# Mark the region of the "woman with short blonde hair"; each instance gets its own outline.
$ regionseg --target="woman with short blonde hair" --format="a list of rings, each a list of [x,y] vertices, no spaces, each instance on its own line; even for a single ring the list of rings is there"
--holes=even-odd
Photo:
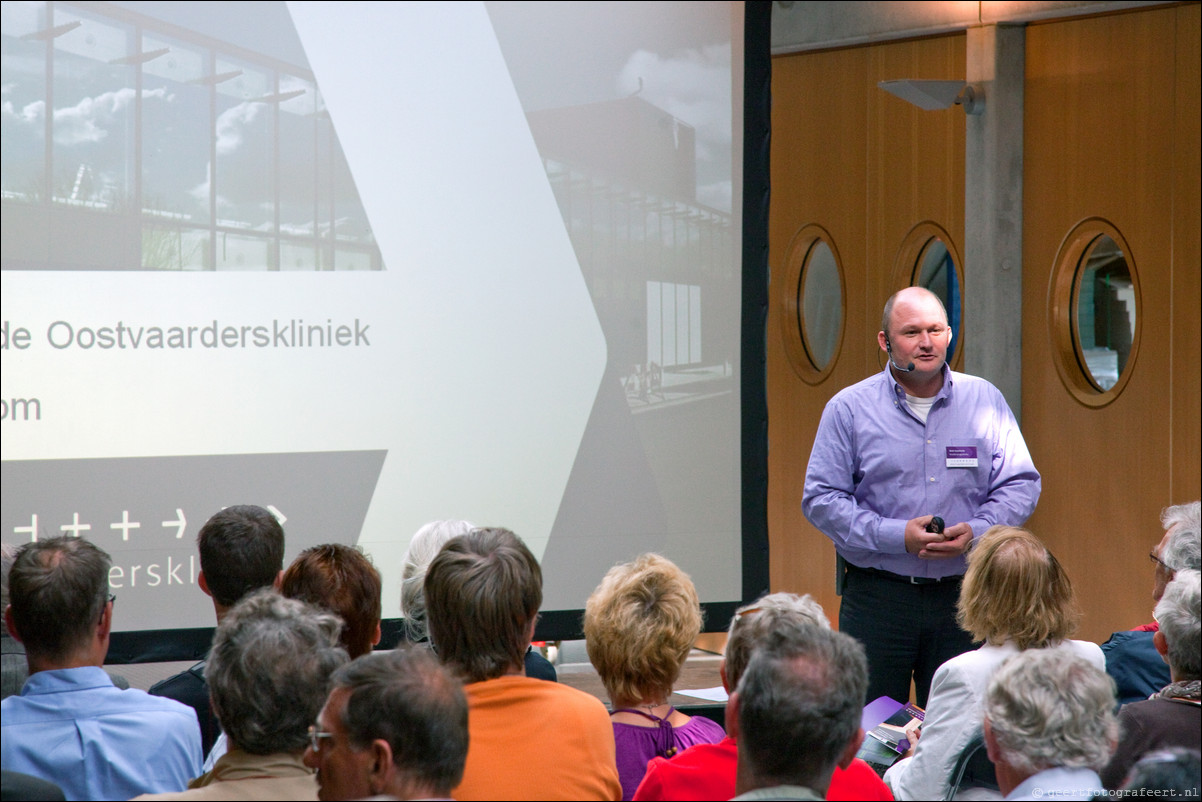
[[[1072,586],[1066,573],[1054,555],[1028,530],[1018,527],[997,526],[990,529],[968,556],[968,565],[957,606],[957,623],[977,641],[998,645],[1011,640],[1020,650],[1054,645],[1069,637],[1075,630],[1079,614],[1075,607]]]
[[[1103,671],[1106,665],[1100,647],[1093,643],[1067,639],[1075,630],[1077,615],[1070,579],[1056,558],[1034,534],[1018,526],[992,526],[976,541],[968,556],[968,567],[961,586],[957,618],[961,627],[983,644],[940,665],[934,676],[922,729],[907,757],[886,771],[885,780],[898,800],[945,799],[955,762],[981,727],[983,704],[989,680],[1008,657],[1029,649],[1042,649],[1080,656]]]
[[[696,591],[688,575],[665,557],[646,553],[631,562],[613,567],[590,597],[585,607],[584,630],[588,654],[611,699],[618,768],[625,801],[632,798],[652,756],[669,757],[695,743],[717,743],[726,735],[719,725],[702,717],[689,717],[667,703],[686,659],[701,629],[702,615]]]

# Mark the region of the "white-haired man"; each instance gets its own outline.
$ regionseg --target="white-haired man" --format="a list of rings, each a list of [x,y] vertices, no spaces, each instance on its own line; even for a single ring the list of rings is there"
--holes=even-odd
[[[1116,632],[1102,645],[1107,671],[1115,681],[1120,705],[1147,699],[1170,682],[1169,669],[1152,641],[1159,625],[1155,620],[1128,631]],[[1202,503],[1196,501],[1165,508],[1160,515],[1164,534],[1149,556],[1154,565],[1153,600],[1159,603],[1167,585],[1178,571],[1187,569],[1198,570],[1202,567]]]
[[[1086,800],[1104,792],[1097,771],[1107,763],[1116,743],[1117,729],[1114,713],[1113,683],[1109,676],[1084,658],[1056,650],[1035,648],[1021,652],[1003,663],[989,683],[984,706],[984,734],[988,755],[995,765],[998,784],[1007,801],[1043,799]]]
[[[1149,699],[1124,706],[1119,713],[1120,742],[1108,766],[1100,773],[1107,788],[1120,788],[1134,762],[1151,750],[1174,747],[1202,750],[1202,712],[1199,686],[1202,679],[1202,578],[1197,570],[1180,570],[1168,585],[1154,612],[1161,628],[1153,635],[1155,647],[1170,667],[1170,681]]]

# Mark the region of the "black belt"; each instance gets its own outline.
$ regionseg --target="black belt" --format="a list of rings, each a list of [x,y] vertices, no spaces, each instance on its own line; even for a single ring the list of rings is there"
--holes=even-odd
[[[858,566],[850,562],[846,563],[848,570],[854,570],[882,577],[890,580],[913,585],[931,585],[944,583],[949,584],[957,583],[963,579],[963,575],[951,575],[943,577],[924,577],[903,575],[880,569]]]

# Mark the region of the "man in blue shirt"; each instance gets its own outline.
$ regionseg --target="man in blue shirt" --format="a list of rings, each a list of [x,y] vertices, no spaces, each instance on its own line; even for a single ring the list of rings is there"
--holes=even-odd
[[[952,334],[941,300],[926,289],[910,286],[891,297],[885,307],[877,342],[888,357],[883,371],[835,394],[824,410],[809,462],[802,503],[805,517],[832,540],[846,567],[839,629],[861,641],[867,650],[870,673],[868,700],[882,696],[907,701],[912,677],[917,704],[925,706],[931,680],[939,664],[971,648],[971,638],[956,625],[955,614],[966,551],[992,525],[1021,525],[1036,507],[1041,483],[1016,421],[1001,393],[986,380],[950,371],[945,361]],[[946,523],[941,532],[927,531],[936,515]]]
[[[84,539],[61,537],[28,544],[19,551],[10,573],[10,605],[4,613],[8,631],[25,645],[30,675],[20,694],[0,702],[0,766],[47,780],[60,786],[68,799],[127,799],[146,792],[182,791],[201,770],[200,732],[195,713],[187,706],[137,690],[119,690],[101,667],[108,650],[114,599],[108,592],[109,555]]]

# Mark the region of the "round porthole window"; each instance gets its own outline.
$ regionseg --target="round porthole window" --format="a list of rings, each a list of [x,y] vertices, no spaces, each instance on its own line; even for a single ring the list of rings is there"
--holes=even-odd
[[[845,314],[845,285],[837,249],[830,235],[819,226],[811,224],[803,227],[794,238],[787,253],[780,312],[781,330],[790,364],[799,377],[808,383],[815,384],[826,378],[835,363],[842,340]]]
[[[1103,406],[1116,398],[1129,379],[1138,349],[1140,292],[1137,275],[1129,248],[1118,231],[1106,221],[1094,218],[1079,223],[1064,240],[1055,264],[1050,306],[1051,326],[1056,345],[1056,366],[1065,385],[1078,400],[1089,406]]]
[[[947,354],[947,363],[959,369],[964,360],[958,357],[962,329],[961,264],[952,239],[943,228],[932,222],[927,221],[915,226],[907,235],[900,246],[894,267],[894,285],[898,289],[908,286],[921,286],[933,292],[942,301],[953,336]]]

